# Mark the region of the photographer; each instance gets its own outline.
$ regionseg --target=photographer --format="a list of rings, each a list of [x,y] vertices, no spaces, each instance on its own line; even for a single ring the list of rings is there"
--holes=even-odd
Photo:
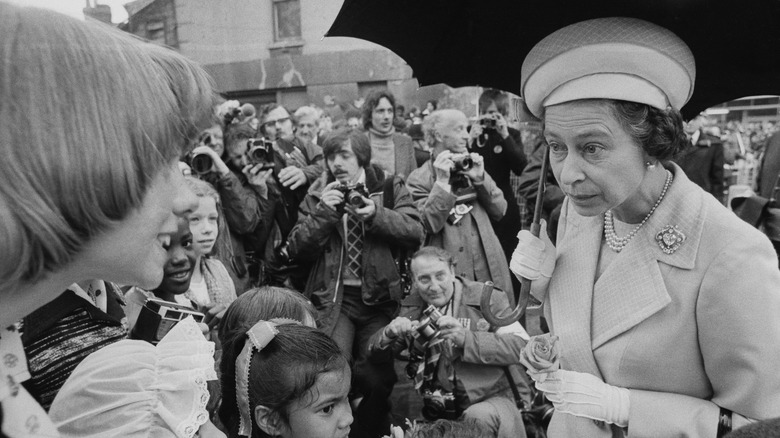
[[[492,281],[503,290],[513,291],[507,262],[491,222],[500,220],[505,214],[507,203],[502,192],[484,168],[483,157],[478,154],[466,152],[469,135],[467,131],[468,121],[465,115],[457,110],[447,109],[434,112],[425,119],[423,127],[425,137],[432,150],[432,158],[421,167],[412,172],[407,181],[407,185],[423,218],[423,223],[428,234],[429,244],[448,250],[455,258],[459,276],[476,281]]]
[[[414,379],[416,388],[423,398],[423,414],[428,420],[470,418],[482,421],[492,429],[494,437],[525,437],[525,430],[511,385],[516,387],[519,398],[527,405],[530,400],[530,391],[518,361],[529,336],[518,322],[496,330],[484,318],[480,305],[483,283],[471,281],[455,275],[455,265],[451,254],[439,248],[426,246],[412,256],[411,267],[414,284],[413,292],[401,304],[400,316],[372,336],[370,342],[370,354],[373,359],[392,353],[399,356],[408,351],[407,377]],[[494,288],[490,311],[505,314],[509,312],[509,304],[501,291]]]
[[[262,283],[277,286],[289,286],[298,290],[303,289],[308,273],[308,265],[290,265],[278,258],[275,249],[285,242],[297,220],[299,204],[303,201],[310,184],[321,175],[323,168],[322,148],[309,141],[304,141],[295,136],[294,125],[290,115],[285,108],[275,103],[263,108],[261,131],[265,133],[267,139],[273,141],[272,152],[268,157],[273,165],[272,179],[268,179],[268,175],[263,174],[269,183],[270,210],[268,214],[273,218],[261,232],[255,233],[256,240],[254,244],[257,251],[261,254],[264,261],[265,277]]]
[[[386,177],[378,166],[370,165],[371,149],[365,136],[357,132],[335,131],[325,140],[323,148],[328,170],[312,186],[300,208],[300,217],[288,240],[287,254],[293,262],[316,261],[304,292],[317,309],[317,326],[333,338],[347,355],[354,358],[354,381],[351,398],[356,419],[352,427],[353,436],[379,436],[388,429],[389,395],[396,380],[392,360],[367,362],[368,338],[378,329],[390,322],[402,297],[401,278],[393,256],[393,245],[408,249],[415,249],[423,240],[423,229],[409,193],[399,177]]]
[[[477,122],[472,125],[470,133],[469,151],[480,154],[484,159],[484,167],[487,173],[491,175],[504,194],[507,204],[506,213],[502,219],[493,223],[494,229],[502,246],[507,262],[511,259],[511,255],[517,245],[517,234],[521,227],[521,219],[519,206],[514,193],[510,179],[510,174],[521,175],[528,162],[524,152],[520,132],[513,128],[508,127],[509,97],[506,93],[495,89],[487,89],[480,95],[479,102],[480,116]],[[514,283],[514,287],[519,287],[519,283]]]

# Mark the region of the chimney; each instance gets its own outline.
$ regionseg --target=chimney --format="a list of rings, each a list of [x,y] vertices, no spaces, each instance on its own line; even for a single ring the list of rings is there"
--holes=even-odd
[[[96,2],[94,6],[89,5],[91,1],[87,0],[87,6],[83,10],[85,17],[101,21],[108,24],[112,24],[112,17],[111,10],[109,5],[97,4]]]

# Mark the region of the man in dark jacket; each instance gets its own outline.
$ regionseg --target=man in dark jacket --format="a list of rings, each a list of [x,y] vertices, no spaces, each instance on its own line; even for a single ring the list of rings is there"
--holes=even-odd
[[[724,150],[722,141],[717,137],[704,132],[702,126],[707,120],[706,114],[701,113],[685,125],[685,129],[691,141],[689,147],[674,159],[685,172],[689,179],[714,196],[718,201],[723,202],[724,180]]]
[[[388,429],[389,395],[396,380],[392,360],[373,362],[367,360],[369,336],[390,322],[402,297],[401,277],[393,255],[394,248],[415,249],[423,240],[423,229],[419,215],[401,178],[393,177],[387,181],[379,166],[370,165],[371,148],[364,134],[341,131],[329,136],[324,143],[323,151],[328,171],[313,184],[300,207],[299,220],[288,238],[287,255],[294,262],[316,260],[305,290],[318,312],[317,319],[318,327],[333,337],[345,353],[355,358],[352,393],[353,407],[358,404],[351,436],[380,436]],[[392,202],[384,196],[393,196]]]

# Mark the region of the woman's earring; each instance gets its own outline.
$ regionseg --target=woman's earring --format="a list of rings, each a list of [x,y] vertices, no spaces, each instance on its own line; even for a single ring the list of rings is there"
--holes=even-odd
[[[646,161],[645,164],[648,169],[652,169],[656,167],[656,164],[654,163],[649,162],[651,161]]]

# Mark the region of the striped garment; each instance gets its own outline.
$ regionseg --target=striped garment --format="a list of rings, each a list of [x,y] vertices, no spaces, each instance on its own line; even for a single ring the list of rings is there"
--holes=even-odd
[[[76,367],[86,356],[103,347],[127,337],[127,330],[123,312],[120,304],[123,300],[119,288],[106,282],[108,296],[106,313],[104,312],[70,290],[66,291],[53,301],[43,306],[24,318],[22,326],[22,340],[27,358],[31,378],[22,384],[41,405],[47,411],[62,386]]]

